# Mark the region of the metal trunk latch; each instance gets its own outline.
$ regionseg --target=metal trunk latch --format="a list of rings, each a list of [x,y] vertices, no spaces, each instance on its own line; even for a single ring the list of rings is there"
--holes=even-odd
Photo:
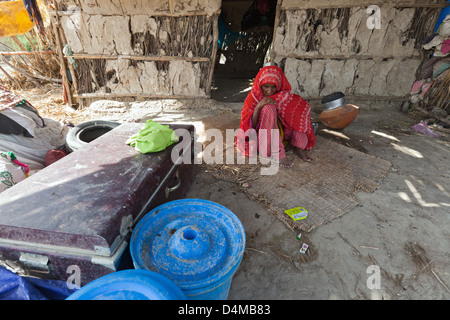
[[[33,271],[43,273],[50,273],[49,260],[47,256],[22,252],[20,256],[19,260],[24,266],[28,271]]]

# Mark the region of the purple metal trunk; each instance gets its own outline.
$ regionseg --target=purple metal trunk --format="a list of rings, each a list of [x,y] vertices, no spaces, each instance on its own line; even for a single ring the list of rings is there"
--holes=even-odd
[[[143,123],[129,123],[121,125],[0,194],[0,260],[9,260],[18,264],[30,275],[36,275],[42,278],[65,280],[70,276],[74,265],[81,271],[81,286],[103,275],[131,266],[128,249],[128,241],[132,229],[142,216],[153,208],[163,203],[184,197],[195,175],[193,160],[193,140],[186,139],[158,153],[142,154],[126,144],[126,140],[142,127]],[[170,125],[172,129],[183,128],[194,134],[194,128],[190,125]],[[172,150],[175,146],[186,153],[178,153],[178,161],[172,160]],[[190,161],[180,161],[189,151],[191,155]]]

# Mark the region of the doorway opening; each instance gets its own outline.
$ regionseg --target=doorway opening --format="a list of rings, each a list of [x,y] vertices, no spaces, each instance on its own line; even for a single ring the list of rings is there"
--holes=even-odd
[[[219,18],[219,38],[218,47],[211,91],[211,98],[225,102],[243,102],[251,88],[252,81],[261,67],[269,61],[274,25],[277,0],[222,0],[221,14]]]

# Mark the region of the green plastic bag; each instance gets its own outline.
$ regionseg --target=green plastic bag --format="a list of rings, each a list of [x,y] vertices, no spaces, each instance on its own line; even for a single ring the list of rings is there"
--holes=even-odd
[[[161,151],[165,149],[176,142],[178,142],[178,138],[175,133],[174,130],[170,129],[168,125],[162,125],[152,120],[147,120],[146,124],[142,127],[138,133],[130,137],[126,142],[129,145],[133,147],[140,152],[144,154],[148,153]]]

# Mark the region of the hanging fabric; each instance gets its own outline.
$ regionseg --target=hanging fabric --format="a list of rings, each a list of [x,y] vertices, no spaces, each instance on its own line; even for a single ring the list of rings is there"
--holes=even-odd
[[[10,1],[0,2],[0,37],[6,37],[23,34],[27,32],[32,29],[34,24],[31,20],[23,2],[20,0],[18,1]]]

